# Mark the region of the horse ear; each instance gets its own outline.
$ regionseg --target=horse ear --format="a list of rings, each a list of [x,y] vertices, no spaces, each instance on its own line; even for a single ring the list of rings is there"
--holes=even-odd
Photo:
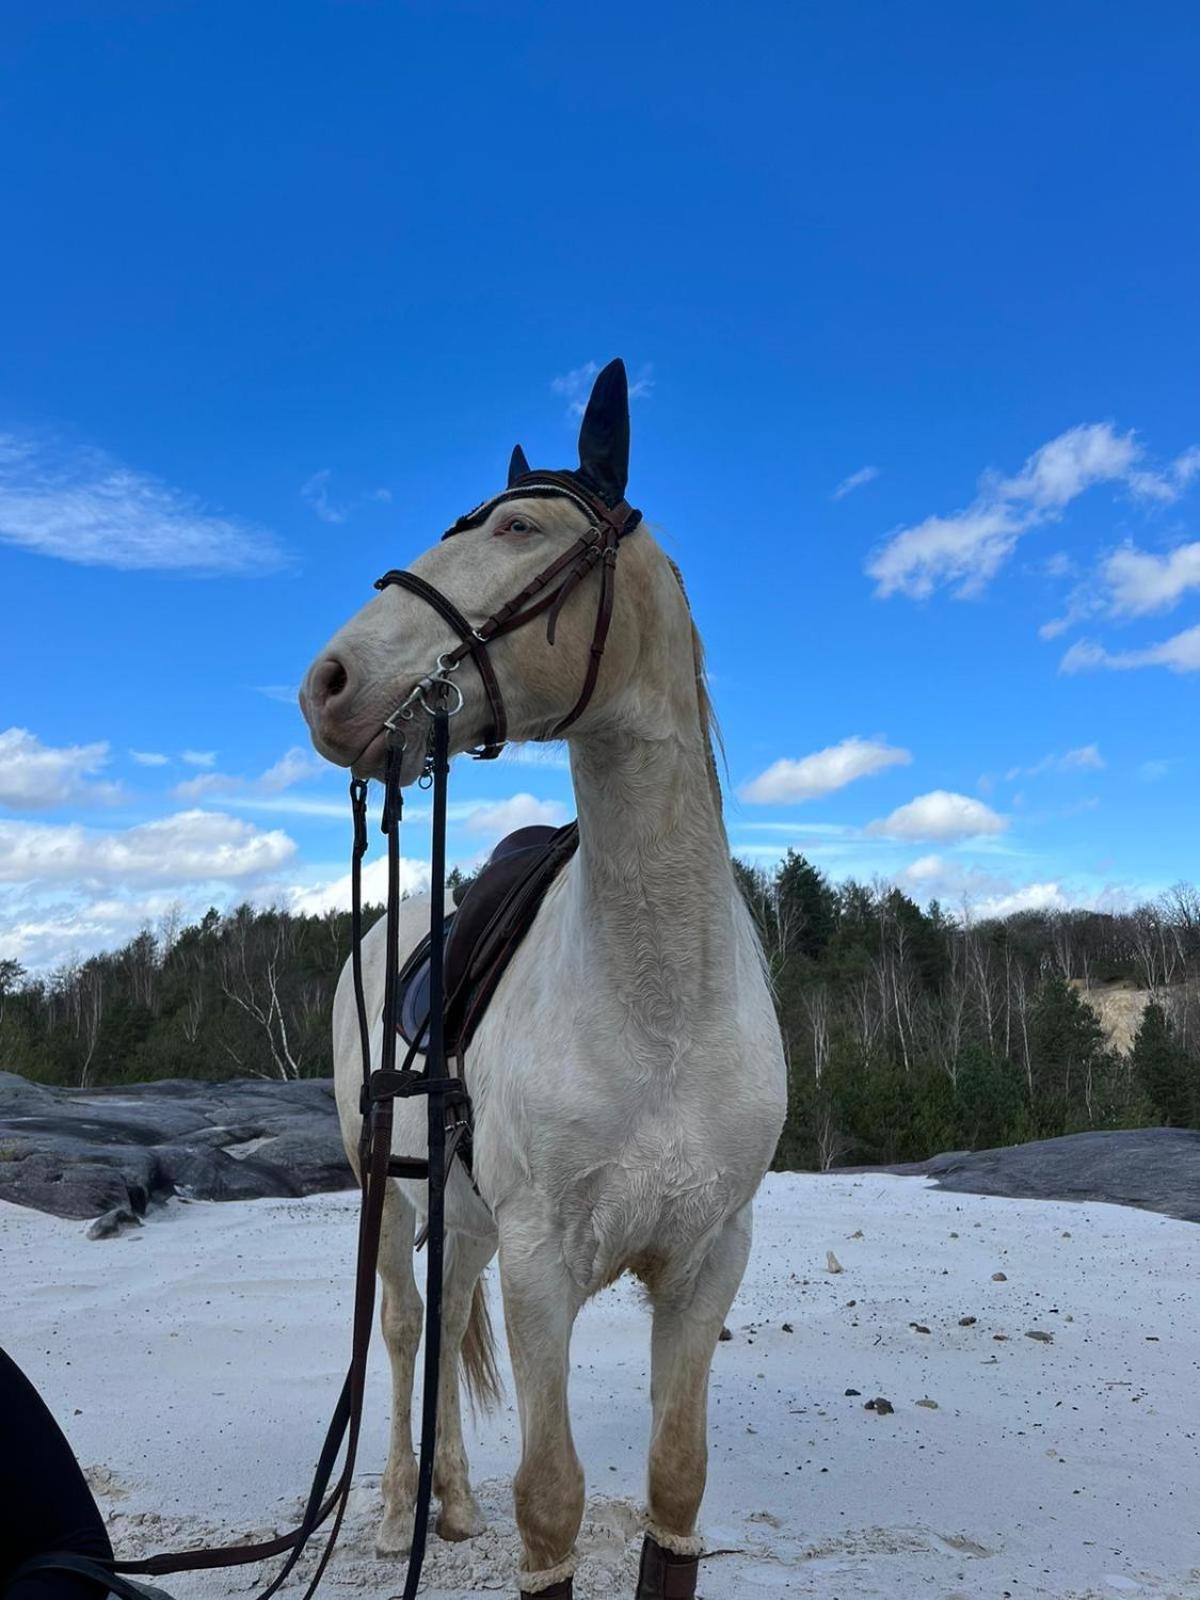
[[[623,498],[628,478],[630,434],[628,384],[624,362],[617,357],[598,374],[584,415],[579,438],[580,469],[614,500]]]
[[[521,446],[517,444],[514,448],[511,455],[508,472],[508,486],[510,487],[520,478],[528,474],[531,470]]]

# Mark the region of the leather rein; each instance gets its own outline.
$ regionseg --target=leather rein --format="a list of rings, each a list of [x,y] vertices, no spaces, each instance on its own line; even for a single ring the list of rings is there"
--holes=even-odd
[[[290,1532],[258,1542],[164,1553],[103,1569],[85,1562],[91,1574],[107,1577],[114,1594],[140,1600],[140,1592],[116,1573],[160,1574],[245,1565],[285,1554],[284,1566],[255,1600],[269,1600],[287,1579],[313,1535],[332,1515],[333,1523],[303,1598],[315,1595],[335,1546],[348,1502],[363,1416],[367,1361],[375,1304],[377,1259],[387,1181],[393,1177],[428,1181],[424,1375],[421,1436],[413,1537],[401,1600],[413,1600],[420,1583],[431,1498],[439,1384],[445,1187],[455,1148],[470,1128],[470,1100],[464,1081],[446,1071],[444,1033],[445,859],[450,717],[462,709],[464,696],[450,675],[470,656],[483,686],[492,717],[486,738],[473,752],[477,759],[495,759],[507,741],[508,723],[503,696],[487,650],[491,642],[547,613],[547,640],[553,645],[558,617],[571,594],[595,567],[600,566],[600,593],[584,680],[577,701],[549,735],[558,737],[582,715],[594,693],[612,617],[616,558],[620,541],[642,518],[622,499],[611,506],[573,473],[537,472],[525,475],[455,523],[444,539],[480,525],[498,504],[515,498],[560,496],[571,500],[589,516],[589,529],[520,591],[475,627],[442,592],[415,573],[391,569],[374,587],[400,586],[427,602],[458,634],[459,644],[443,654],[385,722],[388,738],[381,826],[387,841],[386,967],[380,1067],[372,1068],[362,960],[362,862],[367,850],[367,781],[354,778],[350,785],[353,821],[351,966],[362,1062],[362,1125],[358,1160],[361,1189],[350,1363],[325,1439],[300,1524]],[[396,1010],[399,955],[401,768],[407,742],[402,725],[413,721],[418,703],[430,717],[424,774],[433,787],[429,1034],[424,1071],[396,1067]],[[395,1157],[391,1152],[395,1098],[427,1096],[428,1158]],[[79,1558],[45,1557],[39,1565],[80,1572]],[[346,1454],[332,1491],[328,1488],[344,1441]]]

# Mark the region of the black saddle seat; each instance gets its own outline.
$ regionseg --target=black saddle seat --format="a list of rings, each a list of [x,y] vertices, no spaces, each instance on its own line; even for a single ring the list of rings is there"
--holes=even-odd
[[[530,926],[551,883],[578,847],[578,824],[572,823],[558,829],[538,825],[519,829],[501,840],[446,922],[444,969],[445,1011],[445,1042],[448,1055],[462,1055],[506,967]],[[423,1051],[428,1043],[430,940],[427,935],[411,954],[399,976],[397,1026],[408,1045]]]

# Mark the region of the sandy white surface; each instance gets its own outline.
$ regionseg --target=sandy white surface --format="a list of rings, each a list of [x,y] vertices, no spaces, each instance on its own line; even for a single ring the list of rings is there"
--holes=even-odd
[[[944,1600],[1200,1595],[1200,1229],[1134,1210],[943,1194],[904,1177],[774,1175],[762,1192],[753,1260],[713,1367],[710,1480],[702,1527],[711,1550],[699,1587],[707,1600],[934,1596]],[[0,1339],[43,1391],[92,1476],[119,1550],[132,1554],[185,1541],[272,1532],[295,1519],[346,1360],[354,1195],[232,1204],[171,1204],[140,1229],[111,1241],[87,1242],[81,1225],[0,1204]],[[647,1318],[634,1285],[620,1283],[587,1307],[576,1329],[572,1397],[576,1436],[589,1483],[578,1596],[633,1595],[647,1423]],[[517,1547],[508,1493],[518,1442],[510,1383],[505,1410],[473,1430],[471,1464],[491,1528],[462,1546],[432,1539],[423,1594],[443,1600],[484,1592],[512,1594]],[[372,1556],[379,1482],[386,1446],[387,1364],[378,1341],[372,1357],[369,1413],[348,1529],[322,1594],[330,1600],[382,1600],[400,1589],[400,1569]],[[171,1579],[180,1600],[247,1594],[254,1572]],[[894,1415],[863,1410],[874,1395],[891,1400]],[[826,1270],[831,1249],[844,1271]]]

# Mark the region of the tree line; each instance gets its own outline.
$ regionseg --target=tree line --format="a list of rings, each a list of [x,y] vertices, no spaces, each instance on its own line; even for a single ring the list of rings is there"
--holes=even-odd
[[[935,901],[923,909],[892,884],[832,883],[801,855],[792,852],[770,872],[735,862],[736,875],[758,925],[775,992],[788,1060],[790,1104],[777,1164],[810,1168],[915,1160],[946,1149],[983,1148],[1088,1129],[1149,1125],[1200,1126],[1200,895],[1187,885],[1130,912],[1030,911],[988,921],[949,915]],[[212,909],[195,924],[146,929],[118,950],[65,964],[46,976],[30,977],[13,961],[0,961],[0,1067],[48,1082],[86,1086],[176,1077],[320,1077],[331,1074],[330,1014],[336,982],[349,950],[350,915],[336,911],[317,916],[243,906],[225,916]],[[1115,984],[1151,994],[1130,1051],[1113,1050],[1084,991]]]
[[[942,1150],[986,1148],[1091,1129],[1153,1125],[1200,1126],[1200,895],[1186,884],[1131,912],[1031,911],[976,922],[967,911],[952,919],[935,900],[925,910],[890,883],[834,885],[802,856],[791,852],[771,873],[734,863],[757,923],[774,984],[790,1071],[789,1115],[777,1159],[785,1167],[813,1167],[918,1160]],[[1151,993],[1130,1051],[1113,1050],[1084,991],[1119,984]]]

